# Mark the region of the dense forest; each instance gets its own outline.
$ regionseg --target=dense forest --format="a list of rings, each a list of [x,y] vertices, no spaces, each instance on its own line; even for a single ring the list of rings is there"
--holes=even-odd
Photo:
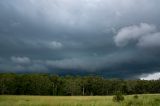
[[[132,80],[112,79],[106,79],[102,77],[94,76],[86,76],[82,77],[78,76],[62,76],[46,74],[0,74],[0,94],[3,95],[53,95],[112,95],[116,93],[117,91],[122,93],[123,94],[133,94],[154,93],[160,93],[160,80],[153,80],[149,81],[141,80]]]

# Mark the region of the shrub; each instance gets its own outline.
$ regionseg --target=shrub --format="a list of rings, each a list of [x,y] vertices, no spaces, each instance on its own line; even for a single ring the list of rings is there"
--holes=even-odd
[[[118,91],[114,97],[113,95],[113,101],[115,102],[119,102],[124,100],[124,96],[119,92]]]
[[[138,95],[134,95],[133,97],[134,99],[138,99]]]

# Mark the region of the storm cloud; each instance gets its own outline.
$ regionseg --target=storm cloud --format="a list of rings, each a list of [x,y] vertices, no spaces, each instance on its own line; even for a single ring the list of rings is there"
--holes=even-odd
[[[115,37],[115,42],[117,46],[126,46],[129,42],[134,41],[138,41],[142,38],[146,38],[143,36],[147,36],[149,34],[153,33],[155,30],[156,29],[155,26],[146,24],[147,23],[141,23],[139,26],[135,25],[122,28]]]
[[[143,74],[147,75],[151,73],[155,73],[160,71],[160,42],[160,23],[159,19],[160,15],[160,9],[159,5],[160,1],[154,0],[112,0],[1,0],[0,3],[0,72],[18,72],[22,73],[35,72],[53,73],[60,74],[73,74],[80,75],[83,73],[84,75],[89,74],[101,75],[105,77],[130,78],[140,78]]]

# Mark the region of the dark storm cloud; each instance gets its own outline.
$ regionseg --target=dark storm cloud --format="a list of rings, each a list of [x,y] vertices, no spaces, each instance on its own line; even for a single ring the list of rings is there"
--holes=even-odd
[[[159,18],[160,14],[159,12],[160,8],[159,5],[160,1],[154,0],[123,0],[119,1],[115,0],[11,0],[1,0],[0,3],[0,72],[35,72],[66,73],[74,73],[78,74],[82,73],[93,74],[100,74],[106,77],[110,76],[117,77],[136,77],[142,74],[153,73],[159,71],[160,63],[159,59],[160,37],[160,23]]]

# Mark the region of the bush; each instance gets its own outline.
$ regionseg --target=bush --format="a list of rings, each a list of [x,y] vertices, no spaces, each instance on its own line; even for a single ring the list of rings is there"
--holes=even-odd
[[[134,99],[138,99],[138,95],[134,95],[133,97]]]
[[[115,102],[119,102],[124,100],[124,96],[119,92],[118,91],[114,97],[113,95],[113,101]]]

